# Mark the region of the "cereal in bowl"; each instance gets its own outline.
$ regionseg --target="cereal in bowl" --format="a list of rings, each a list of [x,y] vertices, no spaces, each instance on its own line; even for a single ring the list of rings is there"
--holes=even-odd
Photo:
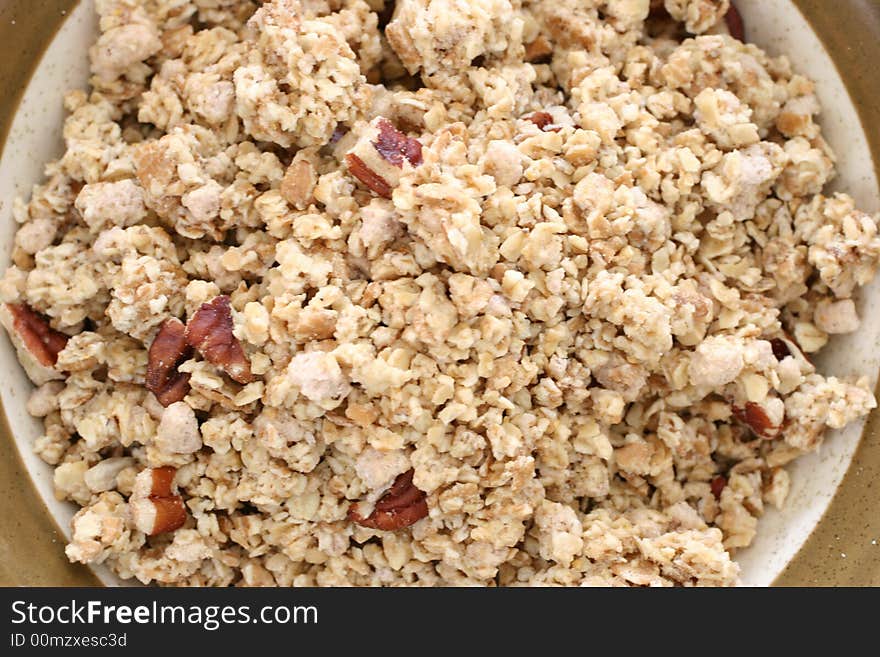
[[[750,43],[728,0],[270,0],[96,0],[101,34],[91,50],[91,90],[68,93],[64,156],[48,165],[46,181],[14,209],[19,226],[10,266],[2,280],[0,317],[35,388],[27,407],[46,427],[33,449],[54,468],[57,496],[79,505],[66,554],[72,561],[107,564],[118,576],[167,585],[732,585],[739,576],[734,552],[751,544],[764,508],[783,505],[790,485],[785,464],[821,445],[826,428],[841,428],[877,406],[867,381],[820,375],[809,359],[834,335],[859,329],[854,293],[873,278],[880,258],[877,218],[860,211],[848,195],[822,193],[834,173],[834,157],[814,119],[819,110],[812,81]]]

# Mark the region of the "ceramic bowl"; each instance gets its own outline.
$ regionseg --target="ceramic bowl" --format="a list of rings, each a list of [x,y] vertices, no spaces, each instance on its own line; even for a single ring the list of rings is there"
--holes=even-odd
[[[755,544],[738,554],[744,584],[880,584],[880,486],[870,487],[880,476],[880,413],[828,435],[821,451],[797,460],[791,469],[793,490],[783,512],[770,511],[761,519]],[[821,119],[824,135],[838,156],[838,176],[833,187],[851,193],[863,210],[880,211],[875,163],[880,152],[880,132],[863,128],[880,125],[880,81],[875,62],[880,61],[880,0],[734,0],[745,21],[748,39],[774,54],[788,54],[796,70],[814,79],[823,109]],[[11,200],[24,195],[41,179],[43,164],[61,153],[62,99],[65,90],[85,86],[88,73],[87,50],[98,31],[92,0],[0,0],[0,39],[5,54],[0,64],[0,146],[5,141],[0,162],[0,267],[6,268],[15,230]],[[117,582],[107,571],[68,564],[62,547],[74,506],[54,500],[51,469],[34,455],[30,446],[41,430],[38,422],[28,416],[24,406],[31,387],[5,335],[0,340],[0,540],[0,585],[84,585]],[[880,366],[880,279],[864,289],[858,301],[863,321],[858,333],[834,338],[816,361],[820,370],[828,374],[866,374],[875,384]]]

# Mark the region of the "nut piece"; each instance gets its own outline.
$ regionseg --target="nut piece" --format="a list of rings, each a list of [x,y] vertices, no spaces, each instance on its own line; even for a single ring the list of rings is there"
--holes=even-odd
[[[727,484],[727,478],[722,475],[718,475],[711,480],[710,485],[711,491],[716,500],[720,499],[723,490]]]
[[[55,367],[58,355],[67,344],[68,336],[51,328],[47,319],[24,304],[7,304],[0,305],[0,322],[5,327],[18,354],[19,359],[31,380],[39,386],[50,380],[65,378]]]
[[[418,140],[408,137],[394,127],[390,121],[382,117],[378,117],[372,124],[379,130],[376,140],[371,143],[382,158],[399,168],[403,168],[403,159],[407,160],[412,166],[417,166],[422,163],[422,146]]]
[[[541,111],[537,111],[524,118],[536,125],[541,131],[560,132],[561,127],[552,125],[554,124],[553,117],[547,112]]]
[[[410,138],[395,128],[389,120],[383,117],[377,117],[369,125],[346,156],[346,162],[350,172],[354,176],[380,197],[390,198],[393,188],[398,185],[400,173],[405,161],[414,167],[422,164],[422,145],[417,139]]]
[[[728,11],[725,15],[724,19],[729,32],[732,37],[744,43],[746,39],[744,22],[740,13],[733,4],[731,4]]]
[[[148,536],[152,536],[173,531],[182,526],[186,519],[186,510],[182,497],[178,495],[174,481],[176,469],[172,467],[160,467],[162,468],[146,469],[137,475],[129,504],[135,527]]]
[[[778,437],[784,425],[784,406],[777,398],[768,398],[763,405],[753,402],[747,402],[744,407],[732,407],[734,417],[748,426],[759,438],[770,439]],[[782,406],[782,411],[778,412],[776,406]]]
[[[412,483],[414,471],[410,470],[397,477],[394,483],[385,494],[376,504],[373,512],[365,518],[358,513],[357,504],[353,504],[349,509],[348,514],[349,519],[362,526],[387,531],[394,531],[411,525],[428,515],[428,508],[426,500],[426,494],[420,490]]]
[[[34,389],[29,398],[26,405],[26,409],[31,416],[43,418],[59,409],[59,401],[58,396],[65,387],[64,381],[52,380]]]
[[[189,344],[200,352],[205,359],[224,370],[235,381],[244,385],[254,380],[248,359],[241,344],[233,334],[233,324],[229,297],[225,295],[215,297],[211,302],[203,304],[189,321],[186,330],[186,339]]]
[[[159,402],[165,407],[184,398],[189,391],[189,374],[177,372],[177,367],[192,355],[192,350],[187,343],[185,335],[186,328],[181,321],[175,318],[168,318],[162,325],[149,349],[147,371],[145,379],[145,387],[153,393]]]

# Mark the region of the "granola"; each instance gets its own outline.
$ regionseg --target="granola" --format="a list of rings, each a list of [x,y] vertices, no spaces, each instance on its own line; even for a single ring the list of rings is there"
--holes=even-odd
[[[743,22],[727,0],[399,0],[395,3],[358,0],[97,0],[101,34],[91,52],[91,90],[67,95],[66,153],[47,167],[47,180],[14,207],[19,229],[3,284],[0,317],[36,387],[27,407],[46,427],[33,448],[54,469],[57,495],[78,505],[66,554],[74,562],[105,563],[122,577],[169,585],[732,585],[738,580],[735,551],[750,544],[765,506],[783,506],[790,484],[784,465],[821,444],[826,428],[840,428],[877,406],[865,378],[823,377],[808,359],[834,335],[859,329],[855,291],[872,279],[880,261],[878,218],[859,211],[848,195],[822,193],[834,174],[834,156],[815,121],[819,108],[811,81],[743,39]]]

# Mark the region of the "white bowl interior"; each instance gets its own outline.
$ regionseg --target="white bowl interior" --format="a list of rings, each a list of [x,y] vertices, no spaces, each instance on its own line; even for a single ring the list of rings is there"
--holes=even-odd
[[[28,195],[31,187],[42,179],[44,163],[62,154],[63,93],[68,89],[85,87],[88,76],[87,49],[96,35],[97,21],[92,2],[84,1],[73,11],[46,52],[24,95],[0,160],[0,243],[11,245],[15,230],[11,199]],[[828,54],[797,9],[789,1],[737,0],[750,39],[773,54],[788,53],[797,70],[816,80],[818,95],[824,109],[821,119],[825,137],[839,156],[838,177],[833,188],[848,191],[865,211],[878,212],[878,185],[871,156],[855,108]],[[754,545],[738,554],[744,585],[769,585],[799,549],[825,511],[850,462],[865,423],[858,422],[828,435],[822,450],[796,461],[792,468],[792,491],[786,508],[781,513],[770,509],[761,521]],[[42,498],[66,535],[75,507],[54,499],[51,468],[33,454],[32,443],[41,433],[41,424],[28,415],[24,405],[32,387],[17,361],[8,339],[0,339],[0,369],[7,374],[0,382],[0,397],[21,454]],[[880,312],[873,312],[880,302],[880,280],[863,289],[859,305],[863,321],[858,333],[835,338],[816,360],[822,373],[839,375],[859,373],[870,376],[874,386],[880,365]],[[108,585],[119,582],[106,568],[96,568],[96,574]],[[9,247],[0,249],[0,268],[9,265]]]

